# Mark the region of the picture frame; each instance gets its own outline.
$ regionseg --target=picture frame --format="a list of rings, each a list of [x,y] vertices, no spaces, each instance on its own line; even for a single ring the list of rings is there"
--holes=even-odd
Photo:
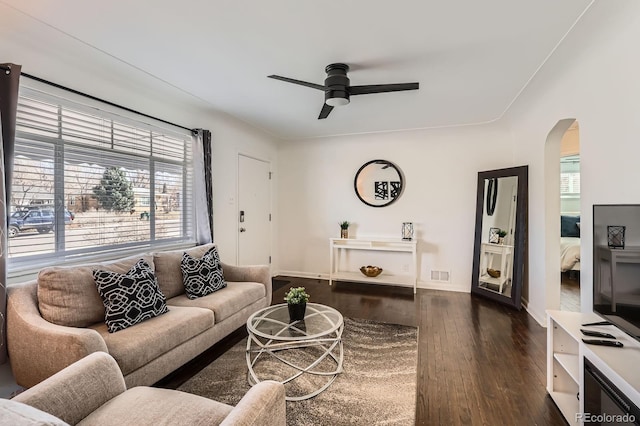
[[[607,228],[607,237],[608,247],[614,249],[624,249],[625,245],[625,234],[626,226],[614,225],[608,225]]]
[[[488,242],[492,244],[498,244],[499,242],[499,236],[500,228],[495,227],[491,227],[489,230],[489,240]]]

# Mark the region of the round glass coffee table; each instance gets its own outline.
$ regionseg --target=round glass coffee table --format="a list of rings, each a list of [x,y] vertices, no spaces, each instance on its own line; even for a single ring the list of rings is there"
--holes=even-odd
[[[305,318],[301,321],[290,322],[287,304],[281,304],[268,307],[254,313],[247,321],[247,328],[249,335],[247,341],[246,356],[249,383],[253,385],[263,380],[276,380],[286,385],[293,384],[296,380],[301,384],[297,390],[303,389],[304,395],[286,396],[287,401],[297,401],[312,398],[328,388],[342,371],[343,359],[343,346],[341,338],[344,327],[343,317],[337,310],[321,304],[307,303]]]

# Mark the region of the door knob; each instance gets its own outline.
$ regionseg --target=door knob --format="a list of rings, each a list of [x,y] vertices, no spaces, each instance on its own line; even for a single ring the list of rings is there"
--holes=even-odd
[[[240,232],[245,232],[246,230],[246,228],[242,227],[240,228]]]

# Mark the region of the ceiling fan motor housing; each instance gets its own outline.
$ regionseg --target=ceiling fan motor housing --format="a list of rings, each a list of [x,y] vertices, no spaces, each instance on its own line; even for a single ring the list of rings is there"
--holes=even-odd
[[[317,84],[276,75],[269,75],[268,77],[286,82],[311,88],[317,90],[325,91],[325,102],[317,119],[326,119],[334,107],[350,104],[350,95],[359,95],[402,91],[411,90],[416,90],[420,87],[418,82],[410,83],[362,85],[351,86],[347,73],[350,67],[343,63],[334,63],[326,66],[325,71],[327,75],[323,85]]]
[[[347,75],[349,69],[348,65],[341,63],[336,63],[334,64],[330,64],[324,69],[327,74],[327,77],[324,82],[325,88],[325,103],[330,99],[340,98],[345,100],[344,104],[349,104],[350,95],[347,88],[350,86],[350,81]]]

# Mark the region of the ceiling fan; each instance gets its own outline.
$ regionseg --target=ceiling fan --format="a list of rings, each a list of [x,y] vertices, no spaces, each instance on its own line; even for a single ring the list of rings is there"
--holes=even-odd
[[[317,119],[325,119],[335,106],[340,106],[347,105],[350,101],[350,96],[355,95],[414,90],[419,89],[419,82],[409,83],[389,84],[350,86],[350,81],[347,75],[350,66],[343,63],[334,63],[326,66],[325,71],[327,75],[323,85],[316,84],[271,74],[267,77],[320,90],[325,91],[325,102]]]

